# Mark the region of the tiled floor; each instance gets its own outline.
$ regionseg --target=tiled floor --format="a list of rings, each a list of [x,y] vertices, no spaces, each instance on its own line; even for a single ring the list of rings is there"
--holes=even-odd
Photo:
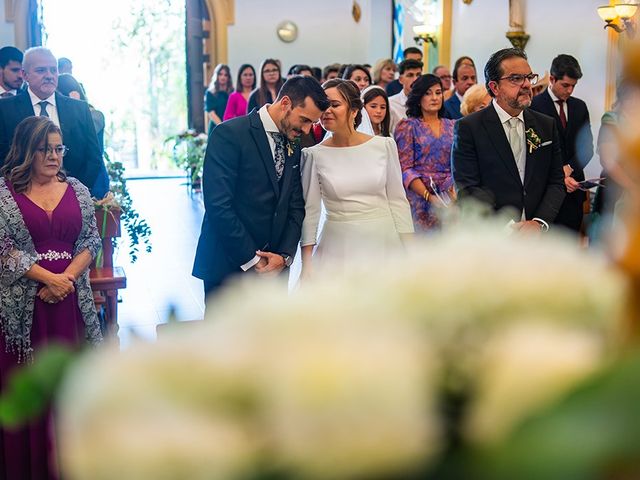
[[[126,239],[114,258],[114,264],[124,267],[127,278],[127,288],[120,291],[121,301],[118,308],[119,334],[121,345],[126,346],[134,335],[150,340],[155,338],[157,325],[166,321],[173,307],[177,320],[202,320],[204,308],[202,282],[190,275],[204,209],[200,194],[190,194],[182,179],[151,179],[129,180],[127,184],[133,200],[134,207],[150,226],[152,231],[151,240],[153,248],[151,254],[141,253],[136,263],[130,264]]]

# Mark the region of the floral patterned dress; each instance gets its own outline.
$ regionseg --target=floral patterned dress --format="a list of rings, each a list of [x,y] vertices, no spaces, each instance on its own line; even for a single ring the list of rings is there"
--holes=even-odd
[[[403,178],[403,182],[411,208],[412,215],[416,231],[425,231],[439,227],[437,215],[433,210],[432,205],[408,187],[415,179],[420,178],[428,188],[432,179],[440,191],[447,191],[454,185],[451,173],[450,158],[453,141],[453,132],[455,120],[440,118],[440,135],[436,136],[428,125],[418,118],[409,118],[403,120],[397,125],[394,136],[397,143]]]

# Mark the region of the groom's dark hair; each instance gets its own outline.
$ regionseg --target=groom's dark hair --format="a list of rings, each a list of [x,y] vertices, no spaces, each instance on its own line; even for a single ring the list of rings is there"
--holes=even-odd
[[[311,98],[318,109],[322,111],[326,110],[329,106],[329,101],[319,82],[314,77],[297,75],[290,78],[284,83],[279,92],[277,97],[276,102],[286,96],[292,101],[292,108],[302,105],[307,97]]]

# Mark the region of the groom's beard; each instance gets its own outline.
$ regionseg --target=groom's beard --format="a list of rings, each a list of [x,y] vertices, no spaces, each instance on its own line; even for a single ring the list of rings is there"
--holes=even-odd
[[[291,111],[288,111],[284,116],[280,123],[280,132],[286,136],[290,140],[294,140],[304,133],[300,128],[293,127],[290,120]]]

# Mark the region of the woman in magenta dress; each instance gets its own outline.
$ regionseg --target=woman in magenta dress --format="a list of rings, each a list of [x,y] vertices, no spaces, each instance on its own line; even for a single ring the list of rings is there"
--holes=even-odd
[[[411,208],[414,224],[417,230],[427,231],[439,226],[437,208],[444,206],[442,200],[453,199],[455,195],[450,164],[450,157],[453,139],[454,120],[444,118],[442,81],[435,75],[428,74],[420,76],[413,84],[406,103],[408,118],[398,123],[394,134],[398,149],[403,176],[403,181]]]
[[[223,121],[246,115],[248,112],[248,101],[250,96],[256,85],[255,69],[249,64],[244,64],[239,68],[235,92],[230,94],[224,114]]]
[[[0,326],[0,392],[4,391],[12,373],[51,342],[79,348],[85,341],[96,346],[102,338],[89,282],[88,268],[100,246],[95,219],[95,210],[87,188],[75,179],[66,177],[60,166],[66,149],[62,142],[60,129],[46,117],[29,117],[21,122],[16,129],[13,143],[0,173]],[[50,411],[17,430],[0,430],[0,479],[58,479],[53,418]]]

